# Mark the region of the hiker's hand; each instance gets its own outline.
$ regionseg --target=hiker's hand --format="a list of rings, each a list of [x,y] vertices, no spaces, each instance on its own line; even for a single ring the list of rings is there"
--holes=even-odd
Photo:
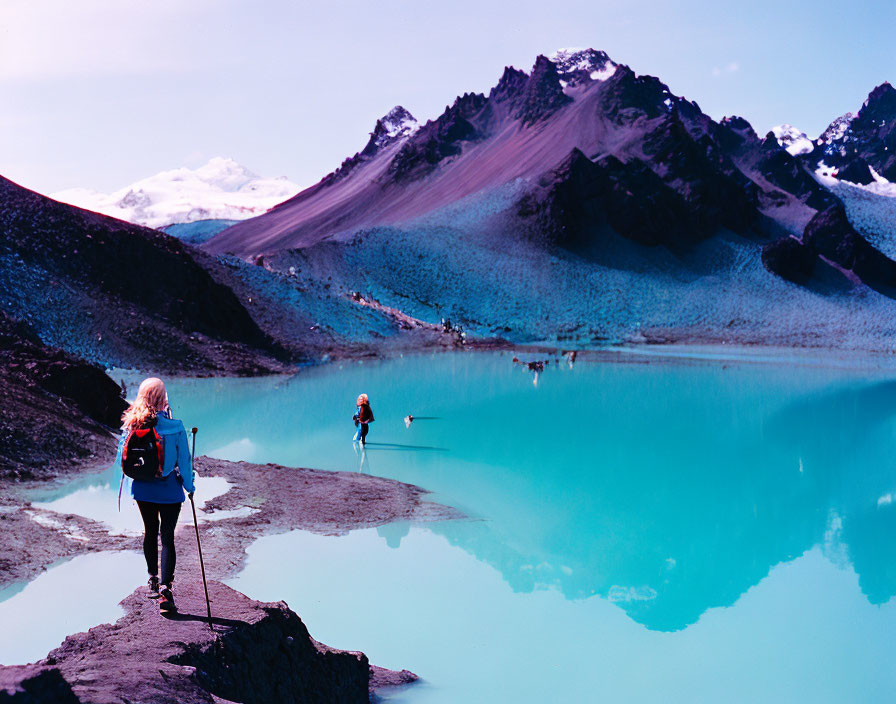
[[[193,500],[194,494],[194,492],[189,492],[188,495],[189,499],[192,500]]]

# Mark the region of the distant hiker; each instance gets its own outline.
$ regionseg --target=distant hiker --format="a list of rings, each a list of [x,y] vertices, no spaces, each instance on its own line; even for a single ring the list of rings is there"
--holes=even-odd
[[[118,447],[118,463],[122,470],[122,486],[127,476],[130,481],[130,494],[136,500],[144,525],[143,549],[149,576],[149,598],[160,598],[160,610],[167,612],[176,611],[172,590],[176,559],[174,534],[186,489],[191,499],[195,490],[192,463],[186,432],[181,421],[172,419],[166,388],[161,379],[148,377],[140,385],[136,399],[122,415],[122,432]],[[161,580],[159,574],[158,540],[161,535]]]
[[[413,415],[409,414],[404,418],[404,422],[406,426],[406,428],[410,428],[410,426],[414,419]]]
[[[374,417],[369,402],[367,394],[362,394],[357,397],[356,405],[358,409],[353,417],[355,424],[358,429],[353,439],[353,442],[358,442],[362,445],[366,445],[366,438],[369,428],[369,423],[374,422]]]
[[[516,357],[512,357],[512,362],[523,366],[537,374],[544,371],[545,365],[550,363],[550,360],[543,360],[523,361]]]

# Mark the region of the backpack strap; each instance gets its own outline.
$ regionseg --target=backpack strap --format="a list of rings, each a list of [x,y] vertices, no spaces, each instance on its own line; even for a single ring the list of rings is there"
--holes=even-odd
[[[159,465],[158,476],[162,476],[164,469],[164,458],[165,454],[162,439],[155,427],[151,428],[155,438]]]

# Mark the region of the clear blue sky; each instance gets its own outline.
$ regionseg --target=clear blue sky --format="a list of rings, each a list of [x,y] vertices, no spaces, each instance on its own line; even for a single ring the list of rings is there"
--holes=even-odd
[[[433,118],[460,92],[489,90],[508,63],[529,70],[536,55],[564,47],[596,47],[640,73],[658,75],[674,92],[696,101],[714,118],[737,113],[747,118],[761,134],[774,124],[789,122],[815,136],[837,115],[858,109],[872,87],[886,80],[896,83],[895,2],[844,3],[840,0],[727,2],[640,0],[495,1],[489,0],[308,2],[223,0],[2,0],[0,14],[0,174],[44,193],[79,185],[108,191],[167,168],[198,165],[213,156],[230,156],[263,175],[283,175],[308,186],[363,146],[376,118],[401,103],[419,119]]]

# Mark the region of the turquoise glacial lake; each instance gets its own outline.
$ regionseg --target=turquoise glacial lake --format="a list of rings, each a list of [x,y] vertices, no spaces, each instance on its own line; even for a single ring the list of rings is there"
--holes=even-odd
[[[375,664],[418,672],[421,683],[384,696],[393,702],[896,702],[896,455],[896,367],[820,356],[773,355],[739,359],[604,355],[604,361],[551,362],[537,378],[504,353],[429,355],[307,369],[291,378],[172,380],[168,386],[176,417],[200,428],[197,452],[224,458],[377,474],[417,484],[470,517],[466,520],[417,524],[395,523],[334,538],[299,531],[260,538],[250,547],[247,568],[229,583],[258,600],[285,600],[302,617],[314,637],[335,647],[365,651]],[[114,503],[115,484],[108,475],[81,482],[58,501],[65,506]],[[354,398],[368,392],[376,418],[363,453],[352,445]],[[5,601],[25,606],[27,588]]]

